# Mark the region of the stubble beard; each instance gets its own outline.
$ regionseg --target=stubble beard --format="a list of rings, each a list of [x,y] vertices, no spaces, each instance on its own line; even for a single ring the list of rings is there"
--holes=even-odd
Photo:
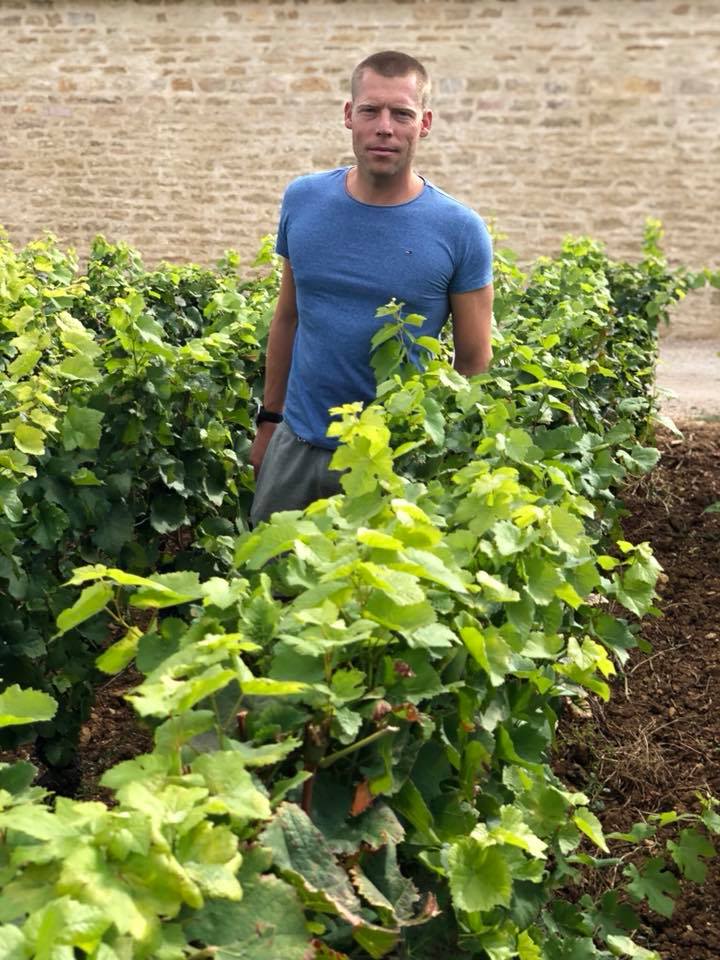
[[[414,155],[412,151],[405,158],[398,154],[392,154],[391,162],[379,161],[370,154],[360,150],[356,155],[359,169],[374,185],[379,186],[401,177],[412,170]],[[364,149],[369,152],[369,146]],[[359,158],[364,156],[364,162]]]

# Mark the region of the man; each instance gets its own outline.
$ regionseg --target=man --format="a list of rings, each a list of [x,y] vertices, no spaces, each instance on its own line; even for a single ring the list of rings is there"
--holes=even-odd
[[[418,313],[428,319],[416,335],[437,336],[451,312],[455,368],[466,376],[487,370],[491,357],[490,333],[493,295],[491,242],[482,218],[419,176],[412,167],[418,142],[430,134],[433,114],[428,107],[430,80],[421,62],[401,52],[387,51],[365,58],[352,73],[351,97],[344,107],[345,126],[351,131],[356,166],[298,178],[290,184],[283,199],[276,250],[285,258],[277,304],[268,337],[264,399],[250,458],[258,480],[250,521],[255,525],[278,509],[301,509],[314,500],[339,491],[338,473],[327,469],[336,443],[326,436],[330,407],[375,397],[375,378],[370,362],[370,339],[386,320],[375,318],[376,308],[395,298],[407,313]]]

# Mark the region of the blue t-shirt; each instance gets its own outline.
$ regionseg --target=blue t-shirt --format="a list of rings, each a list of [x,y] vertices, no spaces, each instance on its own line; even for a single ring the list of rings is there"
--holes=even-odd
[[[376,380],[370,361],[370,339],[388,318],[375,318],[376,309],[394,299],[404,304],[403,314],[416,313],[427,318],[422,327],[413,328],[412,335],[437,337],[450,313],[449,294],[465,292],[484,287],[492,281],[492,246],[487,227],[475,212],[426,181],[421,193],[407,202],[390,206],[366,204],[353,198],[346,189],[347,167],[297,178],[288,187],[283,198],[276,251],[290,261],[295,282],[298,318],[284,408],[285,421],[297,436],[317,446],[334,449],[337,440],[326,437],[330,407],[356,401],[368,402],[376,396]]]

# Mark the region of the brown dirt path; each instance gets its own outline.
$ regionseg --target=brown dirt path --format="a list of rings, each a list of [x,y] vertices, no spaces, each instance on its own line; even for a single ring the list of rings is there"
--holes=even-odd
[[[626,536],[632,542],[650,541],[664,571],[661,587],[662,618],[644,620],[641,635],[652,644],[651,654],[635,653],[615,686],[610,704],[592,703],[592,719],[570,721],[561,731],[560,772],[571,782],[594,795],[605,830],[625,830],[652,812],[699,810],[697,794],[720,796],[720,513],[706,513],[707,506],[720,499],[720,422],[678,420],[683,439],[663,430],[657,439],[663,457],[653,473],[624,495],[629,515],[623,523]],[[718,960],[720,956],[720,861],[715,861],[702,888],[687,883],[670,920],[640,911],[646,925],[638,939],[644,946],[657,949],[664,960]]]
[[[630,777],[630,785],[620,788],[618,800],[629,808],[653,802],[644,809],[697,809],[696,793],[720,795],[720,514],[704,512],[711,503],[720,500],[720,422],[679,421],[684,436],[682,440],[665,433],[659,438],[663,456],[658,469],[627,503],[633,515],[624,525],[631,541],[649,540],[668,577],[661,588],[663,617],[645,624],[642,635],[652,643],[653,655],[637,659],[628,673],[629,701],[621,694],[610,707],[606,719],[608,732],[615,729],[621,751],[614,776],[621,785]],[[653,921],[656,937],[653,944],[667,960],[717,960],[720,956],[720,865],[715,864],[703,889],[689,886],[670,921]],[[712,400],[720,414],[720,384]]]

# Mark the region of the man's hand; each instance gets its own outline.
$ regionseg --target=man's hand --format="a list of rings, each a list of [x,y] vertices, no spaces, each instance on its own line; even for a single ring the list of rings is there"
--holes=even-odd
[[[251,447],[249,459],[254,471],[255,478],[257,479],[270,440],[278,424],[265,421],[258,426],[255,438]]]

